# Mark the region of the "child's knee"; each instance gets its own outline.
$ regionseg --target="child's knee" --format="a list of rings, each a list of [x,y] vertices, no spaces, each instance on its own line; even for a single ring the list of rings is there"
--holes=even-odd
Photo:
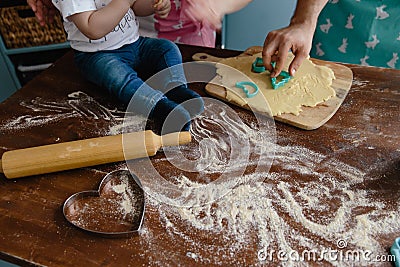
[[[173,42],[169,40],[165,39],[160,39],[162,42],[162,47],[167,51],[175,53],[177,56],[181,57],[181,54],[179,49],[177,45]]]

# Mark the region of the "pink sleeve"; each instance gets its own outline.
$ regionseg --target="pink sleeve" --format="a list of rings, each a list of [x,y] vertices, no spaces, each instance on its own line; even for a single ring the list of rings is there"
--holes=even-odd
[[[186,11],[189,4],[187,0],[181,0],[180,3],[181,1],[181,6],[180,19],[184,21],[189,21],[190,19],[186,14],[185,9]]]

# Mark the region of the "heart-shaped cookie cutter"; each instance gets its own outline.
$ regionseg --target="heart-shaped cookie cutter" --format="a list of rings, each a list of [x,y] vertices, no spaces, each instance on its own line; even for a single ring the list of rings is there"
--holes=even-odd
[[[258,88],[257,84],[254,83],[249,81],[239,81],[241,82],[236,82],[235,86],[243,90],[247,98],[251,98],[255,96],[259,92],[259,88]],[[248,89],[244,86],[250,86],[254,88],[254,92],[252,93],[250,93]]]
[[[63,211],[66,220],[78,228],[93,233],[108,237],[120,237],[129,236],[139,231],[144,219],[145,205],[145,195],[140,183],[139,179],[128,170],[117,170],[107,174],[100,183],[98,190],[84,191],[73,194],[64,202]]]

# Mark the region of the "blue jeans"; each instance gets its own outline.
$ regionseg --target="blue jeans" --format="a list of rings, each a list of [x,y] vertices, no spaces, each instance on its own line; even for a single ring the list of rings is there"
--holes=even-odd
[[[183,69],[180,65],[182,62],[182,58],[179,49],[173,42],[163,39],[157,39],[144,37],[140,37],[137,41],[131,44],[128,44],[116,50],[92,52],[75,51],[75,62],[78,67],[86,79],[106,89],[112,94],[125,104],[129,103],[134,94],[138,92],[135,96],[135,100],[134,111],[144,114],[149,114],[155,105],[173,85],[180,84],[186,84],[186,80]],[[162,81],[157,82],[163,86],[158,86],[157,90],[147,85],[144,81],[151,76],[163,70],[173,66],[177,66],[169,69],[168,75],[161,75]]]

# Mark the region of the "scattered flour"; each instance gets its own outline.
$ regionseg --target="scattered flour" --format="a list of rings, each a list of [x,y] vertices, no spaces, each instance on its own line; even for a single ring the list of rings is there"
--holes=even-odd
[[[125,131],[139,131],[145,121],[145,118],[140,116],[127,116],[126,112],[117,110],[118,109],[111,110],[100,104],[95,99],[83,92],[79,91],[69,94],[65,100],[57,102],[50,101],[37,97],[33,100],[20,102],[20,105],[30,110],[30,114],[24,115],[11,119],[0,126],[0,132],[5,132],[29,129],[35,127],[42,127],[51,123],[59,122],[71,118],[78,118],[102,121],[109,125],[109,130],[105,132],[103,128],[99,134],[106,135],[114,135],[119,134]],[[125,115],[126,119],[124,120]]]
[[[358,88],[367,86],[370,82],[368,81],[361,80],[355,79],[354,78],[352,82],[353,88]]]
[[[372,255],[387,255],[386,249],[379,241],[383,235],[394,235],[400,231],[400,211],[397,205],[391,205],[384,199],[371,201],[369,192],[364,189],[365,173],[355,167],[302,146],[284,145],[277,144],[258,130],[257,125],[246,125],[240,124],[223,112],[214,108],[208,109],[214,116],[204,116],[195,120],[191,129],[193,138],[199,145],[194,149],[183,150],[187,157],[197,159],[194,166],[203,182],[195,182],[178,173],[174,178],[184,194],[202,186],[208,180],[203,178],[221,173],[221,169],[229,173],[248,166],[263,166],[259,172],[246,172],[240,177],[232,177],[240,181],[229,193],[211,203],[190,208],[180,207],[163,204],[161,195],[148,197],[147,206],[157,214],[170,239],[189,249],[183,254],[177,255],[173,244],[165,251],[166,246],[158,247],[158,239],[151,225],[145,225],[140,234],[140,241],[147,250],[142,254],[154,260],[154,265],[162,265],[172,255],[176,256],[174,263],[179,262],[179,257],[189,258],[200,264],[224,265],[263,265],[268,263],[257,258],[257,252],[264,249],[290,251],[338,249],[338,240],[345,240],[347,245],[344,249],[359,249],[371,251]],[[20,104],[35,113],[15,118],[0,126],[0,132],[36,127],[73,117],[90,118],[109,122],[109,130],[103,134],[110,135],[141,129],[144,119],[138,116],[132,116],[123,123],[126,113],[105,108],[83,92],[74,92],[63,102],[48,102],[39,98]],[[222,130],[239,138],[248,140],[251,146],[251,157],[225,168],[229,160],[230,145],[226,138],[209,130],[209,124],[220,125]],[[335,266],[371,265],[370,262],[337,261],[325,258],[325,263]],[[132,212],[132,203],[120,201],[120,210],[126,213]],[[116,193],[128,196],[130,192],[122,185],[117,185],[112,188]],[[203,194],[212,199],[219,192],[211,190]],[[236,256],[241,253],[246,253],[254,260],[249,262],[244,258]],[[300,266],[300,262],[284,262],[283,266]],[[354,80],[353,84],[362,86],[367,82]],[[212,242],[205,242],[201,235],[206,235]],[[275,169],[268,171],[273,158]],[[51,115],[42,116],[43,111],[52,112]],[[305,178],[298,181],[292,180],[295,176]],[[248,183],[254,179],[257,183]],[[166,160],[162,158],[153,162]]]
[[[134,214],[137,209],[137,201],[138,201],[134,193],[129,185],[128,177],[124,176],[125,177],[121,177],[121,183],[112,186],[113,191],[119,195],[120,195],[120,201],[119,199],[120,207],[120,213],[121,211],[124,217],[124,219],[127,215],[132,214]]]
[[[219,135],[211,132],[205,127],[211,123],[224,123],[223,128],[250,139],[252,157],[245,162],[240,162],[223,170],[229,173],[245,166],[268,165],[270,157],[258,157],[266,147],[273,150],[274,168],[263,172],[247,172],[240,178],[240,182],[228,193],[219,199],[211,195],[220,193],[211,189],[198,196],[218,200],[204,205],[191,207],[177,207],[164,204],[164,195],[152,195],[149,199],[148,205],[157,211],[170,239],[188,249],[186,254],[178,255],[173,247],[161,254],[150,226],[145,226],[141,235],[141,242],[151,245],[145,255],[157,252],[158,260],[153,265],[163,265],[170,255],[174,255],[174,262],[179,262],[179,257],[193,259],[200,264],[246,266],[268,265],[271,261],[259,258],[257,252],[270,250],[290,252],[315,251],[370,251],[372,256],[387,255],[387,247],[382,247],[382,236],[389,235],[395,236],[400,231],[400,208],[384,200],[375,199],[371,201],[370,192],[364,189],[366,173],[335,158],[330,158],[323,154],[298,145],[282,145],[273,143],[267,138],[253,125],[242,125],[229,121],[228,114],[207,106],[207,110],[215,117],[201,116],[193,123],[192,136],[199,145],[195,148],[185,152],[189,158],[197,158],[195,169],[200,172],[199,177],[206,181],[205,176],[219,174],[222,165],[228,161],[229,144],[226,138],[219,139]],[[317,266],[321,264],[332,266],[371,266],[371,262],[364,259],[357,261],[327,257],[313,263]],[[181,174],[174,177],[182,192],[191,191],[202,186],[202,182],[194,181]],[[308,266],[306,262],[289,261],[280,263],[284,266]],[[373,266],[388,265],[388,262],[374,262]],[[276,253],[271,260],[277,265],[278,261]],[[247,181],[260,181],[251,184]],[[241,253],[248,256],[240,258]],[[294,181],[293,177],[302,177]],[[168,159],[159,159],[154,162],[161,161]]]

